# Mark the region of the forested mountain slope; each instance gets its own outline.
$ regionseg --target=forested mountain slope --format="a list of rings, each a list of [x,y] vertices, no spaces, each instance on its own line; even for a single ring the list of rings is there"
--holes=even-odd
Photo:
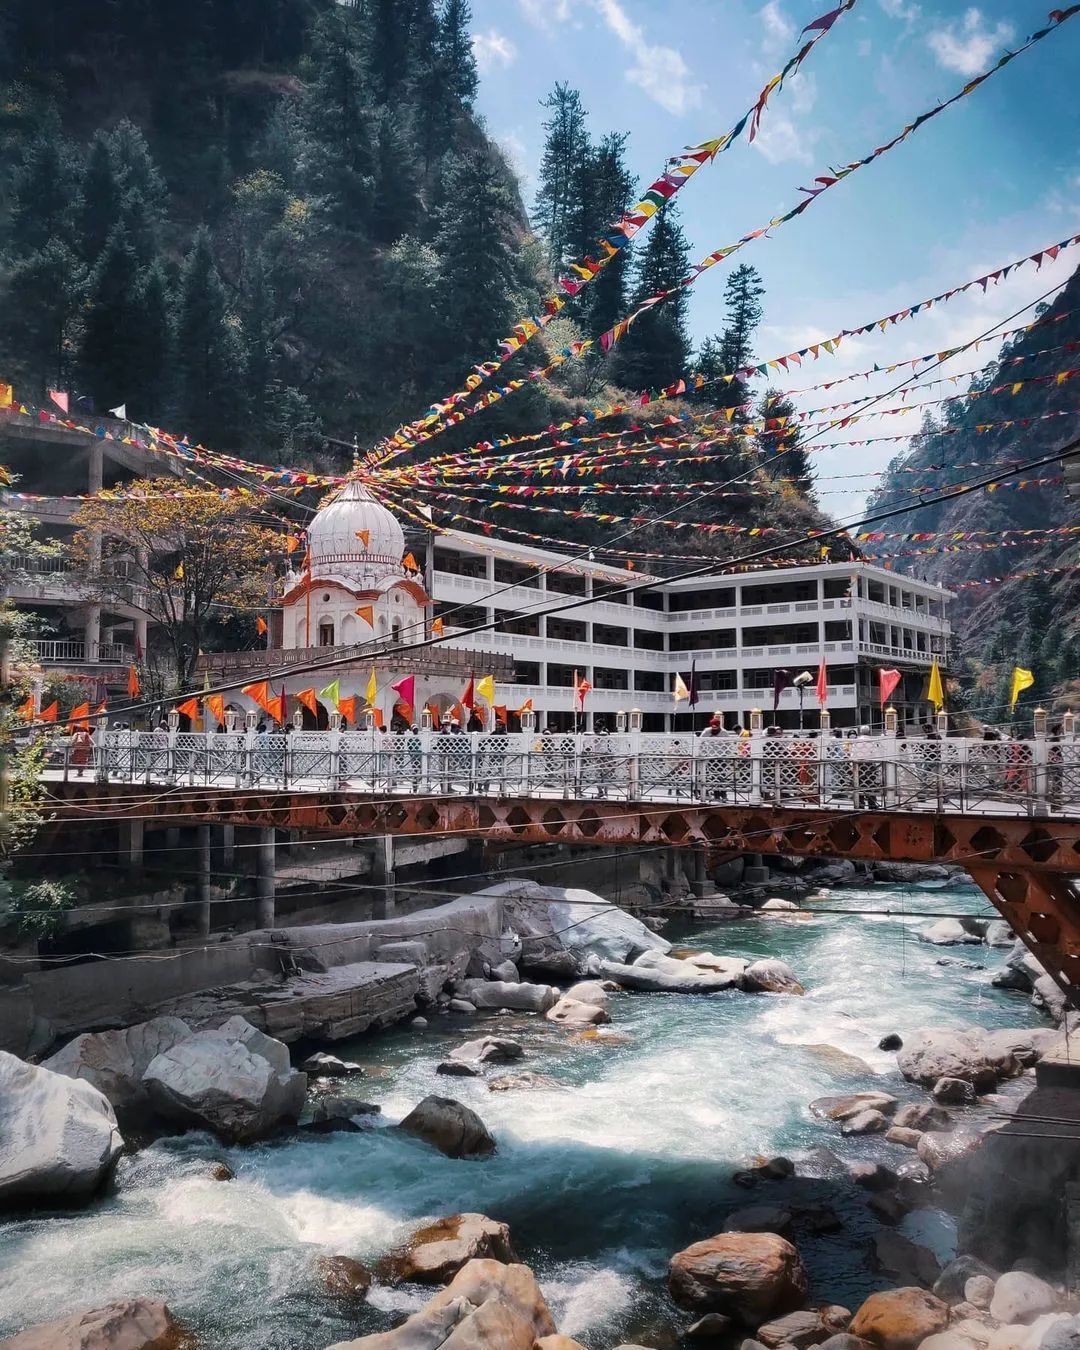
[[[901,502],[914,485],[944,486],[1001,469],[1002,487],[902,515],[883,528],[908,532],[953,532],[971,534],[971,539],[874,543],[873,553],[893,553],[895,568],[959,588],[953,610],[961,671],[974,677],[973,708],[987,711],[1007,701],[1009,674],[1014,663],[1034,670],[1037,683],[1024,701],[1046,700],[1080,673],[1080,587],[1075,572],[1080,534],[1048,532],[1080,523],[1080,502],[1069,496],[1057,465],[1025,476],[1053,479],[1044,485],[1017,487],[1008,466],[1054,452],[1080,432],[1080,378],[1057,378],[1080,364],[1080,269],[1050,304],[1039,309],[1038,324],[1005,345],[998,360],[970,386],[971,391],[1003,388],[1000,392],[950,403],[942,419],[927,419],[922,432],[894,462],[868,509]],[[962,585],[1020,573],[1037,573],[996,584]],[[981,424],[1011,420],[1014,425],[978,430]]]

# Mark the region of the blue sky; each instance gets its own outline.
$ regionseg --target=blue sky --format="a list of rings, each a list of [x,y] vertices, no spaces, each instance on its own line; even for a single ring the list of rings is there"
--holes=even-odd
[[[1080,60],[1080,15],[902,145],[825,194],[802,216],[736,255],[758,266],[768,292],[756,355],[762,360],[895,310],[1080,230],[1080,111],[1075,96]],[[594,133],[628,130],[630,165],[645,186],[677,149],[726,132],[795,47],[802,25],[832,6],[828,0],[473,0],[474,46],[482,72],[478,109],[523,176],[530,206],[542,142],[543,98],[558,79],[580,89]],[[789,208],[816,174],[865,154],[920,112],[949,95],[1047,19],[1048,0],[984,0],[976,6],[936,0],[861,0],[815,49],[799,76],[774,98],[754,145],[742,142],[698,174],[680,194],[682,217],[695,260]],[[784,383],[795,387],[952,345],[973,336],[1064,280],[1080,260],[1080,247],[1037,272],[1028,266],[995,288],[956,299],[880,336],[859,338]],[[691,291],[691,325],[696,342],[722,325],[725,266],[707,273]],[[882,469],[897,447],[886,446],[819,454],[820,475]],[[869,480],[820,483],[824,504],[844,519],[856,512]],[[915,418],[871,420],[854,436],[914,429]],[[969,371],[991,357],[985,346],[977,357],[959,356],[941,374]],[[861,395],[889,385],[855,382],[843,388]],[[821,406],[822,395],[811,395],[800,406]]]

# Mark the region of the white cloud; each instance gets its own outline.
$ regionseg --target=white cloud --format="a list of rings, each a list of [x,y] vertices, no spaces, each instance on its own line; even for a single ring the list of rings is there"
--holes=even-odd
[[[982,12],[976,6],[966,9],[963,19],[932,30],[927,35],[927,43],[941,66],[966,76],[976,75],[987,65],[998,49],[1012,38],[1014,31],[1010,24],[1002,21],[992,28],[986,25]]]
[[[789,46],[795,35],[795,26],[785,16],[780,7],[780,0],[769,0],[758,13],[764,28],[763,48],[769,52]]]
[[[611,32],[632,57],[634,62],[625,72],[626,78],[640,88],[648,97],[672,114],[680,115],[700,105],[702,87],[692,82],[690,70],[680,52],[674,48],[650,43],[643,29],[632,21],[617,0],[592,0],[593,6]]]
[[[520,8],[524,17],[535,26],[542,29],[550,29],[559,24],[567,22],[571,16],[571,0],[519,0]]]
[[[879,0],[880,6],[889,17],[902,21],[910,25],[921,15],[921,8],[918,4],[910,2],[910,0]]]
[[[517,59],[517,48],[507,36],[492,28],[485,33],[474,33],[471,40],[473,51],[479,70],[483,73],[487,73],[497,68],[507,68]]]

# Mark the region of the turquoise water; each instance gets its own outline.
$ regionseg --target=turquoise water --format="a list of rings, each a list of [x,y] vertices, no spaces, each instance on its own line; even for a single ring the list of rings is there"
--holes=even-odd
[[[1006,954],[979,947],[940,949],[917,943],[912,928],[931,921],[854,916],[730,922],[667,935],[723,954],[784,956],[807,987],[806,997],[618,995],[611,1002],[613,1043],[580,1040],[529,1016],[492,1017],[482,1027],[521,1037],[529,1053],[520,1066],[554,1078],[557,1088],[491,1093],[480,1080],[437,1078],[434,1066],[451,1046],[477,1033],[479,1018],[435,1019],[424,1032],[406,1028],[333,1047],[370,1070],[350,1091],[383,1107],[382,1125],[370,1131],[291,1140],[227,1151],[203,1134],[162,1142],[121,1163],[114,1194],[82,1213],[21,1219],[0,1225],[0,1335],[69,1310],[132,1294],[161,1295],[201,1336],[205,1350],[318,1350],[334,1341],[385,1327],[424,1301],[424,1293],[376,1288],[367,1306],[350,1310],[329,1300],[312,1277],[315,1258],[330,1252],[373,1261],[424,1219],[470,1209],[507,1221],[520,1255],[537,1271],[562,1330],[598,1350],[632,1338],[665,1350],[688,1319],[670,1306],[662,1286],[668,1256],[687,1243],[719,1230],[730,1209],[750,1203],[829,1203],[845,1222],[841,1234],[816,1237],[800,1227],[796,1237],[812,1276],[812,1296],[852,1306],[879,1282],[864,1254],[875,1225],[859,1192],[829,1179],[770,1184],[751,1192],[731,1186],[730,1172],[756,1155],[829,1148],[844,1157],[879,1157],[896,1164],[913,1156],[878,1139],[841,1140],[835,1126],[812,1119],[806,1105],[818,1095],[879,1087],[919,1100],[876,1044],[884,1034],[929,1025],[1028,1026],[1042,1021],[1023,997],[991,989],[988,980]],[[457,1097],[478,1111],[498,1139],[499,1154],[484,1162],[453,1161],[388,1128],[429,1092]],[[975,891],[876,887],[835,893],[830,904],[984,912]],[[948,1247],[948,1223],[921,1214],[910,1231]],[[238,1175],[230,1184],[208,1179],[208,1161],[225,1157]],[[936,964],[943,955],[978,961],[976,971]]]

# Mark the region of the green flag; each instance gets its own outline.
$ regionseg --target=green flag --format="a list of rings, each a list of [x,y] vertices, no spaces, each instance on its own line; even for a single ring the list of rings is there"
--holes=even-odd
[[[340,694],[339,680],[337,678],[320,691],[318,697],[332,704],[335,710],[339,708]]]

